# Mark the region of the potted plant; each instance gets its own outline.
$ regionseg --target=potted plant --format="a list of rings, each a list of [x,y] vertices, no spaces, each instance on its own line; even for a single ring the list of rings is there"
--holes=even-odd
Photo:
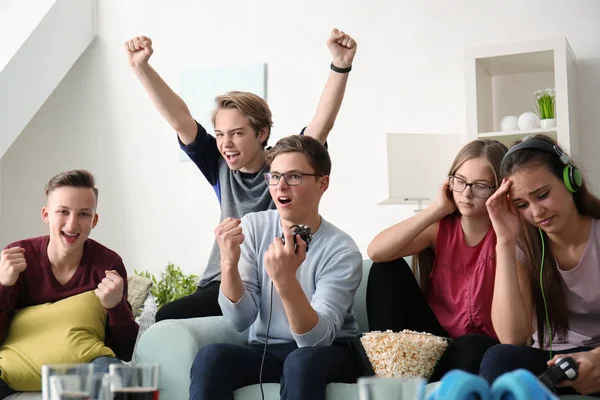
[[[553,128],[556,127],[555,110],[555,89],[551,89],[547,88],[547,89],[534,92],[538,113],[540,120],[540,127],[543,129]]]
[[[194,293],[197,287],[198,276],[192,274],[188,275],[184,274],[180,267],[176,266],[172,263],[169,263],[166,268],[161,274],[160,280],[147,271],[138,271],[134,269],[134,274],[151,279],[153,283],[152,287],[150,291],[155,298],[159,309],[164,305],[177,299]]]

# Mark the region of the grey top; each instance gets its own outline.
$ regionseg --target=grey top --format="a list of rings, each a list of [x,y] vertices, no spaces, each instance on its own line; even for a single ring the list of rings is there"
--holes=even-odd
[[[273,289],[272,316],[269,334],[269,343],[287,343],[295,341],[299,347],[310,346],[329,346],[336,339],[357,337],[358,327],[352,307],[355,293],[362,279],[362,257],[357,246],[351,237],[322,218],[321,225],[314,234],[305,260],[298,269],[296,276],[308,300],[319,316],[317,325],[309,332],[299,335],[291,332],[282,302],[275,288]],[[245,239],[242,245],[240,262],[238,266],[245,288],[245,292],[237,303],[232,303],[221,291],[219,295],[219,303],[225,317],[236,330],[243,331],[249,328],[249,344],[263,344],[265,340],[271,302],[270,290],[271,280],[263,266],[263,255],[276,237],[281,237],[282,231],[278,212],[274,210],[267,211],[249,214],[242,218],[242,227]]]
[[[599,220],[593,219],[587,244],[577,266],[570,270],[562,270],[559,264],[559,271],[561,278],[561,284],[567,305],[569,329],[565,338],[553,338],[552,348],[557,351],[580,347],[591,347],[596,348],[600,346],[600,227]],[[545,345],[548,350],[548,335],[545,339]],[[537,338],[537,331],[533,336],[534,342]],[[533,347],[539,347],[537,340]]]
[[[229,217],[238,219],[250,212],[262,211],[275,208],[263,176],[263,172],[268,172],[270,168],[265,164],[257,173],[247,173],[231,170],[218,150],[215,137],[207,133],[204,128],[197,122],[197,135],[192,143],[185,145],[179,140],[180,147],[198,167],[214,189],[221,206],[220,222]],[[220,280],[220,250],[215,239],[207,266],[198,285],[203,286],[214,280]]]
[[[276,208],[270,194],[269,189],[264,180],[263,173],[270,171],[266,163],[258,173],[245,173],[238,171],[234,171],[229,168],[225,160],[221,157],[218,163],[219,184],[220,188],[221,211],[220,222],[229,217],[238,219],[252,212]],[[205,285],[211,281],[221,279],[220,250],[217,241],[215,240],[212,248],[207,266],[199,283],[199,287]]]

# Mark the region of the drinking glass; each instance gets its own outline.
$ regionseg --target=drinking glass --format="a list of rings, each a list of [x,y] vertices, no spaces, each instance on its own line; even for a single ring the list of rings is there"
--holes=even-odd
[[[151,364],[113,364],[109,366],[110,382],[110,387],[114,400],[159,400],[158,379],[159,381],[159,366]]]

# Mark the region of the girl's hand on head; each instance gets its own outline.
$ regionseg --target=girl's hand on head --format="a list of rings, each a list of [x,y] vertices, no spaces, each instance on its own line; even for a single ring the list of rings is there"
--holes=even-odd
[[[486,207],[495,232],[497,237],[497,242],[515,243],[520,233],[521,227],[520,217],[516,207],[510,198],[509,191],[512,182],[507,179],[503,179],[502,183],[498,189],[486,202]]]
[[[453,200],[451,190],[449,186],[449,180],[450,179],[446,178],[440,187],[438,194],[432,205],[440,214],[442,219],[447,215],[452,214],[456,210],[456,206]]]

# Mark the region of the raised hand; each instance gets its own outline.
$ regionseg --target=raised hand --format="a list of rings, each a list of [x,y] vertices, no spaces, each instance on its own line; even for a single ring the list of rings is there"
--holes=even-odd
[[[215,228],[214,232],[220,249],[221,261],[221,265],[237,266],[241,255],[241,245],[244,241],[244,237],[241,225],[241,219],[226,218]]]
[[[130,66],[135,67],[145,64],[147,64],[149,59],[153,53],[152,43],[151,39],[145,36],[137,36],[127,41],[124,45]]]
[[[7,287],[13,286],[16,282],[20,273],[26,269],[27,265],[24,253],[25,253],[25,249],[18,247],[13,247],[2,251],[0,257],[0,285]]]
[[[497,237],[497,242],[515,243],[520,233],[521,227],[520,219],[518,211],[516,207],[510,198],[509,192],[512,182],[507,179],[503,179],[502,183],[497,191],[486,201],[486,205],[490,219]]]
[[[329,39],[327,40],[327,44],[332,56],[334,66],[341,68],[347,68],[351,66],[357,50],[357,43],[352,37],[344,32],[334,28],[331,32]]]
[[[446,178],[439,188],[437,196],[431,206],[439,212],[442,218],[447,215],[451,214],[456,210],[456,206],[453,200],[451,190],[449,186],[448,178]]]
[[[124,284],[123,279],[114,269],[110,271],[105,271],[105,276],[98,286],[95,290],[95,294],[99,299],[102,305],[107,309],[111,309],[120,303],[123,297]]]
[[[306,258],[306,253],[307,245],[300,235],[296,235],[296,245],[295,247],[293,235],[290,229],[284,229],[285,245],[279,237],[275,238],[264,255],[264,263],[265,269],[273,282],[277,282],[284,279],[288,279],[296,276],[296,272],[299,267]]]

